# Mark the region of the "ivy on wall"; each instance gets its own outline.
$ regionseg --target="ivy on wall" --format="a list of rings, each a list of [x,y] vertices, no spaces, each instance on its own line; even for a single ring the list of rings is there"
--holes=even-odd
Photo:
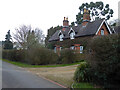
[[[80,44],[84,46],[84,48],[85,48],[88,42],[92,37],[93,36],[89,36],[85,37],[80,37],[70,40],[72,39],[68,39],[61,41],[53,41],[48,43],[51,43],[51,47],[53,47],[50,49],[53,49],[55,45],[59,45],[63,47],[61,48],[69,48],[73,45],[76,44]]]

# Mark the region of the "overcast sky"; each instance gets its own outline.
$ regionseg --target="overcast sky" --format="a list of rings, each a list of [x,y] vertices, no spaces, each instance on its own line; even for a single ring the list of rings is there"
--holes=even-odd
[[[68,17],[70,23],[76,20],[76,15],[77,15],[79,11],[78,7],[83,3],[94,1],[92,2],[101,1],[99,0],[0,0],[0,42],[2,39],[3,41],[8,30],[11,30],[11,35],[14,31],[15,33],[15,28],[17,28],[21,25],[25,24],[26,25],[31,25],[33,27],[37,27],[44,31],[45,36],[47,33],[47,29],[48,29],[53,26],[54,27],[58,25],[62,25],[63,23],[63,19],[64,17]],[[111,20],[119,18],[118,17],[118,1],[120,0],[100,0],[104,2],[104,4],[109,4],[111,9],[115,10],[114,11],[113,18],[111,18]]]

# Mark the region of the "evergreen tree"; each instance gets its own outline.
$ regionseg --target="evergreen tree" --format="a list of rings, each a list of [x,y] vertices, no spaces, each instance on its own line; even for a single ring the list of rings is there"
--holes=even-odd
[[[92,2],[88,3],[90,4],[86,3],[83,3],[79,8],[80,12],[76,15],[76,22],[77,24],[81,24],[83,20],[83,13],[85,7],[87,9],[90,10],[90,15],[92,20],[103,18],[106,18],[104,19],[109,20],[112,16],[113,18],[113,13],[114,13],[112,9],[109,8],[109,4],[103,5],[105,4],[101,1],[97,2],[93,3],[95,2]]]
[[[13,49],[13,43],[11,42],[11,38],[12,39],[10,34],[10,30],[9,30],[6,35],[4,43],[4,49]]]

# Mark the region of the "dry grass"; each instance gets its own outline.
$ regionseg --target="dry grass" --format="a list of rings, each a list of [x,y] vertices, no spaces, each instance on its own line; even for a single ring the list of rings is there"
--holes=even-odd
[[[73,79],[74,73],[78,65],[73,65],[71,66],[57,67],[48,67],[34,68],[24,68],[27,70],[38,75],[38,76],[42,76],[49,79],[59,83],[67,87],[70,87],[73,82]]]

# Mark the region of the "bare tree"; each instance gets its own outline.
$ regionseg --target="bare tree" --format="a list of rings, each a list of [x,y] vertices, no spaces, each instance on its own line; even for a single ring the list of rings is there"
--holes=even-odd
[[[20,26],[21,27],[14,29],[16,30],[16,34],[15,32],[13,38],[20,44],[23,49],[28,49],[32,47],[36,47],[36,45],[43,45],[44,41],[44,35],[42,31],[43,30],[41,30],[38,28],[32,29],[31,25],[27,26],[25,25],[24,25]]]

